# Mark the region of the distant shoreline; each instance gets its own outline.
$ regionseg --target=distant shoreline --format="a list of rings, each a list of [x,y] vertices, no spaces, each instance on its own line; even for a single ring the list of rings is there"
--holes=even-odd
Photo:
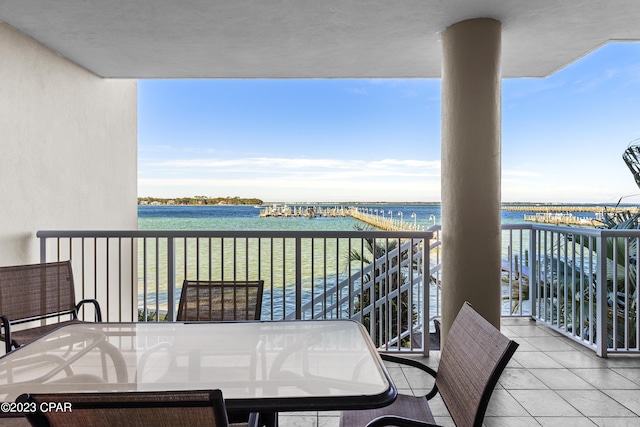
[[[161,203],[155,204],[138,202],[138,206],[159,206],[178,207],[182,206],[197,207],[217,206],[222,207],[253,206],[294,205],[301,205],[305,206],[314,205],[352,205],[356,206],[393,205],[428,205],[432,206],[441,205],[441,202],[286,202],[277,201],[273,202],[231,204],[230,203],[210,204]],[[557,208],[579,206],[602,207],[613,207],[617,206],[621,208],[638,207],[638,204],[624,203],[599,203],[595,202],[573,203],[534,202],[533,202],[503,202],[500,206],[515,207],[538,207]]]

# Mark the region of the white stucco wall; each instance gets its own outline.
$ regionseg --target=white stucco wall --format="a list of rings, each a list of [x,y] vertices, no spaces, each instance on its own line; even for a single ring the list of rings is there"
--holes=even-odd
[[[0,22],[0,266],[39,262],[39,245],[35,235],[39,229],[137,229],[137,81],[103,79],[67,60],[4,23]]]

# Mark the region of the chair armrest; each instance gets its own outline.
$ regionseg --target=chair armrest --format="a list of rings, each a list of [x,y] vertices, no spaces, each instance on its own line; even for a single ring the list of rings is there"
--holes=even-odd
[[[440,427],[437,425],[420,421],[408,418],[404,418],[399,416],[389,415],[385,415],[377,418],[369,422],[366,427],[384,427],[388,426],[399,427]]]
[[[12,347],[12,342],[11,335],[10,322],[8,318],[4,315],[0,315],[0,325],[2,329],[4,332],[4,337],[6,350],[6,354],[10,352]]]
[[[421,370],[432,376],[435,379],[438,373],[432,368],[416,360],[402,357],[400,357],[385,353],[381,353],[380,355],[383,361],[393,362],[395,363],[407,365]],[[435,396],[439,392],[435,383],[433,387],[426,396],[427,400],[429,400]]]
[[[76,317],[82,305],[86,303],[91,303],[94,305],[95,309],[95,321],[98,322],[102,322],[102,315],[100,307],[98,301],[95,299],[82,299],[75,307]]]

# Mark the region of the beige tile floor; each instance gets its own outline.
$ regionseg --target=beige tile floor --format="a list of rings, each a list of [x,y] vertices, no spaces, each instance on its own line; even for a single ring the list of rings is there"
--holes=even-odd
[[[564,337],[552,330],[527,319],[502,319],[501,329],[503,333],[518,342],[520,346],[505,370],[494,392],[485,417],[485,426],[490,427],[506,427],[537,426],[552,427],[613,426],[617,427],[640,426],[640,355],[634,356],[612,355],[607,358],[598,358],[595,353]],[[431,383],[427,379],[410,368],[388,363],[387,368],[400,392],[405,393],[425,394]],[[279,420],[281,427],[338,427],[338,412],[281,414]],[[437,397],[432,400],[431,407],[437,422],[445,426],[454,426],[443,404]],[[432,352],[428,358],[421,358],[425,363],[437,368],[439,352]]]

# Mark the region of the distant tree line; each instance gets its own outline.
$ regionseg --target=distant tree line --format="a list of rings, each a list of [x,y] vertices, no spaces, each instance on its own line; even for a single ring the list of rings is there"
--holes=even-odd
[[[263,201],[256,198],[241,198],[237,196],[233,197],[219,197],[197,196],[192,197],[172,198],[142,197],[138,197],[138,204],[141,205],[262,205]]]

